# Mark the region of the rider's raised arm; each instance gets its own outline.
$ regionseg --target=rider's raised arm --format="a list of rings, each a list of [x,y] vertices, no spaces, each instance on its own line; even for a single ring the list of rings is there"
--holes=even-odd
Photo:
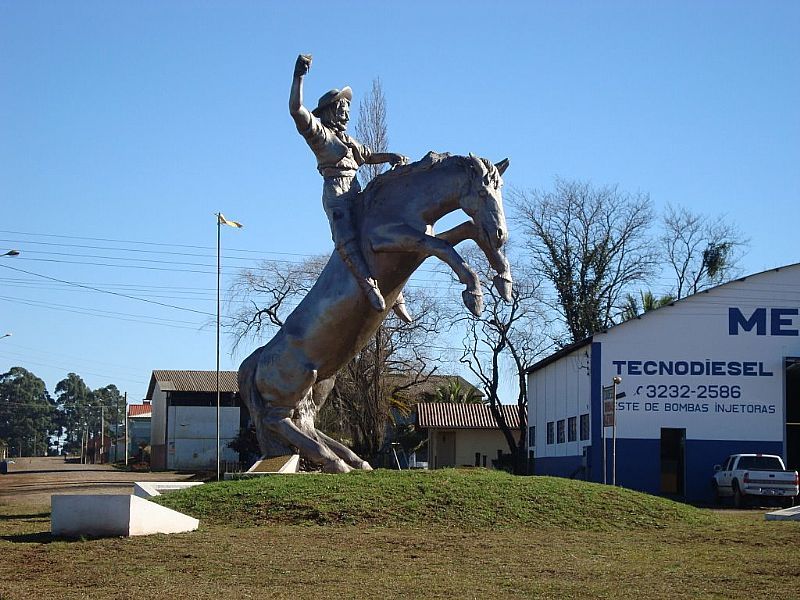
[[[400,164],[407,164],[409,161],[408,157],[394,153],[372,153],[365,161],[366,164],[376,164],[389,163],[393,166]]]
[[[295,122],[298,131],[304,131],[308,129],[312,122],[312,114],[302,105],[302,84],[303,78],[308,72],[310,68],[312,60],[311,56],[300,54],[297,59],[294,70],[294,75],[291,88],[289,102],[289,111]]]

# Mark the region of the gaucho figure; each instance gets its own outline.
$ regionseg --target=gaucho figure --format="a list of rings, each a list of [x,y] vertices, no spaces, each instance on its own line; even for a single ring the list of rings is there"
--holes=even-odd
[[[372,276],[360,248],[358,237],[352,218],[352,201],[361,189],[356,174],[358,167],[364,164],[405,164],[409,160],[403,155],[392,153],[376,153],[348,135],[346,131],[352,94],[351,87],[330,90],[321,97],[316,108],[310,112],[302,103],[303,78],[309,71],[312,60],[309,55],[299,55],[296,61],[289,102],[289,109],[298,131],[306,141],[317,159],[317,168],[323,178],[322,202],[330,225],[335,248],[376,311],[382,311],[386,309],[385,301],[376,281]],[[392,309],[404,321],[411,322],[401,293]]]

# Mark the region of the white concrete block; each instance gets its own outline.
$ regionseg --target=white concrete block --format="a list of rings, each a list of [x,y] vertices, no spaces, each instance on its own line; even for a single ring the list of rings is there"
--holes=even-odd
[[[241,473],[224,473],[224,480],[235,480],[279,474],[294,474],[299,473],[299,454],[289,455],[290,456],[273,457],[257,461],[247,472]]]
[[[53,495],[51,499],[51,531],[54,536],[77,537],[83,536],[98,537],[147,535],[158,533],[178,533],[196,530],[200,521],[182,513],[166,508],[144,499],[131,495],[112,495]]]
[[[169,492],[181,490],[200,485],[204,482],[134,482],[134,495],[141,498],[147,499],[158,496]]]
[[[765,520],[785,520],[800,521],[800,506],[795,506],[793,507],[770,512],[765,514]]]

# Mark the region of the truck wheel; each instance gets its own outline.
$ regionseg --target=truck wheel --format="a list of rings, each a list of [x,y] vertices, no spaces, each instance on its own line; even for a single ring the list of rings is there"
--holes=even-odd
[[[720,495],[719,488],[717,483],[714,479],[712,482],[712,488],[714,503],[718,506],[722,504],[722,496]]]
[[[738,482],[734,479],[733,486],[733,496],[734,506],[738,509],[745,508],[746,504],[746,500],[744,495],[740,490]]]
[[[795,498],[790,496],[783,499],[782,504],[783,508],[790,508],[794,506],[795,502]]]

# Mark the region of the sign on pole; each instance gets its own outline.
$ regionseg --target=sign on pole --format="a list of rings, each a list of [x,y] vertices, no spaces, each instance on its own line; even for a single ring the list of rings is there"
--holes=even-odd
[[[615,410],[614,385],[611,386],[603,387],[603,427],[612,427],[615,423]]]

